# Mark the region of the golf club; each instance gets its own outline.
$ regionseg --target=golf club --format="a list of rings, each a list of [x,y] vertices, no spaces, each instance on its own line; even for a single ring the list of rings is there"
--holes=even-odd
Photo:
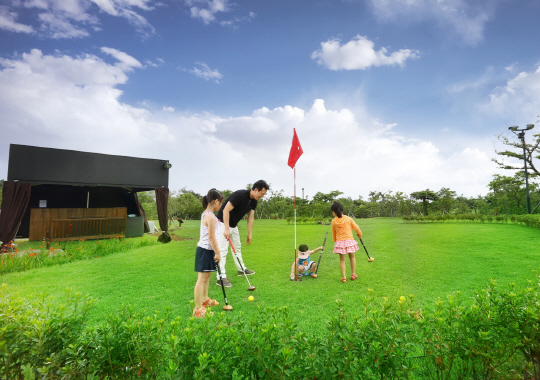
[[[221,273],[219,266],[219,264],[216,264],[217,268],[220,278],[221,285],[225,301],[226,305],[224,307],[223,305],[223,310],[228,311],[230,311],[234,308],[230,305],[228,305],[228,303],[225,291]]]
[[[316,269],[315,274],[317,274],[319,267],[322,256],[328,233],[329,232],[326,232],[324,240],[319,259],[317,265]]]
[[[374,258],[370,257],[370,256],[361,238],[359,236],[359,239],[368,257],[368,262],[373,262],[374,260]]]
[[[253,286],[252,287],[249,280],[245,272],[245,269],[239,259],[236,255],[236,251],[234,247],[230,238],[228,240],[233,251],[233,255],[236,259],[239,265],[242,269],[243,274],[247,281],[249,286],[248,289],[249,291],[253,291],[257,288]]]

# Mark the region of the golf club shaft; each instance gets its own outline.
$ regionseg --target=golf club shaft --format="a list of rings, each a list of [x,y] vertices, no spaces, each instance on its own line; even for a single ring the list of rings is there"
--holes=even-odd
[[[221,285],[225,301],[226,305],[228,305],[228,303],[224,287],[223,280],[219,266],[219,264],[216,264],[217,268],[220,278]]]
[[[315,274],[317,274],[319,267],[322,256],[324,249],[328,233],[329,232],[326,232],[324,240],[319,259],[317,265],[316,269]]]
[[[250,288],[252,287],[248,278],[245,272],[245,269],[242,264],[238,257],[236,255],[236,251],[234,247],[230,238],[228,240],[233,251],[233,255],[236,259],[243,272],[244,276],[246,279]]]
[[[359,238],[360,241],[369,259],[371,259],[371,258],[361,238]]]

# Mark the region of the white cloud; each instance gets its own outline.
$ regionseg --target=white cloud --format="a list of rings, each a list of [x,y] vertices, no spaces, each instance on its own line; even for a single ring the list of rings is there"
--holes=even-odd
[[[131,56],[125,53],[112,48],[102,47],[100,50],[112,56],[118,60],[117,66],[121,67],[125,71],[129,71],[134,68],[139,68],[143,65],[137,60]]]
[[[117,60],[117,64],[110,64],[94,54],[75,57],[64,55],[45,55],[37,49],[12,59],[0,59],[0,112],[2,119],[0,134],[8,137],[0,141],[0,151],[5,155],[11,143],[170,160],[173,165],[170,175],[170,188],[174,190],[184,187],[203,193],[212,187],[235,190],[262,178],[270,182],[275,189],[284,189],[287,194],[292,195],[293,171],[286,165],[294,128],[296,128],[304,153],[297,163],[297,186],[306,190],[305,195],[312,197],[317,191],[326,192],[338,189],[355,198],[377,189],[410,192],[428,188],[436,190],[445,187],[472,196],[485,193],[495,167],[486,153],[475,147],[479,143],[464,139],[471,146],[459,146],[445,156],[434,142],[407,138],[394,123],[385,123],[371,116],[368,110],[361,106],[354,112],[347,108],[328,109],[322,99],[316,99],[308,110],[288,105],[272,109],[261,107],[248,115],[233,117],[210,113],[192,114],[165,105],[152,110],[148,105],[136,107],[121,102],[121,86],[129,80],[128,74],[139,67],[135,58],[114,49],[104,49]],[[0,173],[7,173],[7,164],[4,156],[0,160]]]
[[[436,21],[443,30],[449,30],[452,35],[456,36],[462,41],[471,45],[475,45],[483,39],[485,25],[490,19],[493,9],[496,5],[497,1],[490,0],[469,2],[465,0],[371,0],[371,4],[377,17],[385,22],[399,22],[403,23],[414,22],[421,22],[427,19]]]
[[[373,66],[396,65],[403,66],[406,59],[418,58],[418,50],[402,49],[387,56],[388,50],[383,47],[377,52],[374,48],[374,43],[370,40],[363,36],[358,35],[354,38],[342,46],[339,39],[334,39],[321,43],[321,49],[316,51],[311,54],[311,58],[316,60],[321,65],[325,66],[331,70],[363,70]]]
[[[206,25],[214,22],[218,22],[217,18],[218,14],[230,12],[235,4],[230,2],[229,0],[184,0],[186,6],[190,7],[190,14],[192,18],[201,20]],[[223,20],[219,21],[219,25],[223,26],[236,27],[237,24],[250,21],[257,16],[254,12],[250,12],[244,16],[235,16],[227,20]]]
[[[226,12],[230,10],[228,0],[185,0],[186,5],[190,6],[191,16],[193,18],[199,18],[206,24],[212,23],[216,19],[215,15],[220,12]]]
[[[194,67],[190,72],[198,77],[202,78],[206,80],[215,80],[215,82],[219,84],[219,80],[222,78],[222,74],[217,70],[213,70],[209,68],[209,67],[206,63],[200,62],[195,63],[201,68]]]
[[[88,27],[94,30],[99,30],[99,11],[104,12],[112,16],[125,18],[144,36],[154,33],[154,29],[138,11],[148,11],[152,9],[149,5],[152,0],[18,0],[11,2],[0,10],[0,28],[20,32],[28,32],[31,27],[16,23],[15,21],[19,13],[26,13],[33,17],[40,24],[36,31],[43,36],[56,39],[73,38],[81,38],[89,35]]]
[[[30,33],[35,32],[31,26],[19,23],[16,20],[18,15],[14,12],[10,12],[6,6],[0,6],[0,29],[8,30],[8,31],[20,33]]]
[[[540,64],[535,71],[527,72],[521,72],[516,76],[508,81],[505,86],[499,87],[493,90],[489,97],[489,102],[482,105],[483,111],[491,115],[497,115],[506,116],[514,124],[523,125],[534,122],[539,114],[540,106]]]
[[[3,136],[10,136],[22,143],[29,142],[38,145],[59,145],[72,149],[88,150],[89,145],[95,150],[110,152],[118,149],[118,141],[137,147],[146,146],[150,140],[156,142],[175,139],[168,132],[166,126],[148,120],[149,114],[147,110],[130,106],[119,101],[122,92],[115,87],[127,81],[126,66],[122,64],[113,66],[106,63],[97,56],[89,55],[78,57],[43,55],[41,51],[35,49],[14,60],[0,59],[0,112],[3,116]],[[58,139],[55,144],[50,138]]]

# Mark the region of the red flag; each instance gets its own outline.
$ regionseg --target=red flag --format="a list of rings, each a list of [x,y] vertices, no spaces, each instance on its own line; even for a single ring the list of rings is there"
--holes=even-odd
[[[295,129],[294,130],[294,134],[288,160],[288,165],[293,169],[297,161],[303,153],[303,151],[301,146]]]

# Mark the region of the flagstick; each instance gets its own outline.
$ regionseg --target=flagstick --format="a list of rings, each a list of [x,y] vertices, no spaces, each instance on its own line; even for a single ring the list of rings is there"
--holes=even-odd
[[[294,166],[294,226],[295,244],[294,242],[295,250],[295,258],[294,263],[296,264],[297,255],[297,251],[296,228],[296,170]],[[298,277],[298,265],[295,265],[295,281],[297,281]]]

